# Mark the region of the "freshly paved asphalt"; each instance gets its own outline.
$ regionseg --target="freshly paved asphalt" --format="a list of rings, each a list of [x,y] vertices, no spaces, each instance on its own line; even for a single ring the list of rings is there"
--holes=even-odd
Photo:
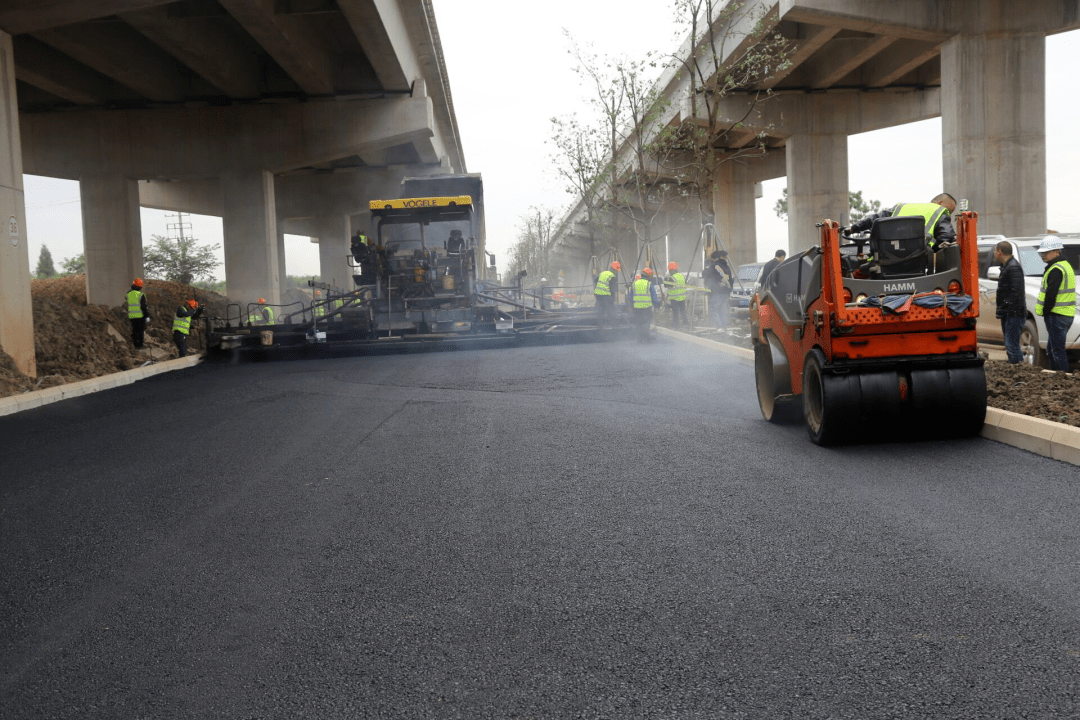
[[[1074,718],[1080,715],[1080,480],[1076,468],[982,439],[879,445],[884,429],[865,427],[866,444],[826,450],[810,444],[802,427],[774,427],[759,419],[751,370],[715,352],[662,339],[644,348],[628,343],[253,364],[204,366],[0,419],[0,718]]]

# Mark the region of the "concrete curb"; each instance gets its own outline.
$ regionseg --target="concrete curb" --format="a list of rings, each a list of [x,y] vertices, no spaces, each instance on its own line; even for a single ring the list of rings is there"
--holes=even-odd
[[[203,358],[200,354],[165,361],[130,370],[62,385],[42,390],[33,391],[0,399],[0,416],[7,415],[75,397],[129,384],[162,373],[194,366],[202,362]]]
[[[1006,444],[1054,459],[1080,466],[1080,428],[1011,412],[988,406],[984,425],[980,433],[982,437]],[[656,327],[657,333],[682,341],[714,349],[737,358],[740,364],[752,366],[754,361],[753,351],[660,327]]]

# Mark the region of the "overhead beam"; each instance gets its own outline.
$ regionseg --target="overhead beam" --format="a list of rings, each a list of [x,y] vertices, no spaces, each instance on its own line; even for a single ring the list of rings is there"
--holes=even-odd
[[[259,82],[261,69],[258,57],[254,55],[215,18],[173,18],[165,7],[153,7],[120,14],[120,18],[226,95],[233,98],[254,98],[260,95]]]
[[[801,22],[918,40],[942,42],[952,34],[946,27],[942,3],[910,2],[898,2],[886,0],[779,0],[779,15],[782,20]]]
[[[829,50],[815,69],[811,87],[815,89],[829,88],[846,76],[896,42],[896,37],[880,36],[869,40],[858,38],[835,40],[829,45]]]
[[[824,46],[839,32],[842,28],[829,26],[822,27],[806,26],[800,26],[810,28],[807,37],[802,39],[795,39],[787,51],[785,59],[785,67],[769,76],[760,86],[763,89],[770,89],[774,88]]]
[[[0,4],[0,29],[12,35],[27,33],[79,23],[128,11],[166,4],[175,0],[8,0]]]
[[[339,0],[340,9],[360,44],[380,83],[385,90],[399,92],[409,90],[413,79],[420,75],[405,19],[401,13],[399,4],[390,0]]]
[[[176,61],[130,28],[120,23],[98,23],[84,26],[59,28],[32,33],[34,37],[136,92],[143,97],[159,102],[179,102],[185,97],[181,68]]]
[[[31,85],[77,105],[103,105],[111,90],[108,79],[51,47],[23,34],[13,39],[16,78]]]
[[[329,95],[333,93],[332,61],[329,49],[310,30],[301,19],[287,15],[275,15],[274,0],[218,0],[226,9],[281,67],[307,95]]]
[[[934,57],[940,54],[940,45],[910,40],[900,40],[865,65],[863,73],[864,85],[877,88],[886,87],[905,75],[926,63]]]

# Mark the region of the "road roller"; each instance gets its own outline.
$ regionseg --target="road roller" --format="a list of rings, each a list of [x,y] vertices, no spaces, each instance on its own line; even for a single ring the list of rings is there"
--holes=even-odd
[[[923,217],[878,218],[868,234],[850,235],[831,219],[820,223],[820,245],[796,254],[776,267],[756,292],[751,305],[751,326],[758,399],[764,419],[775,424],[805,422],[811,440],[819,445],[918,437],[955,437],[978,433],[985,419],[987,396],[983,359],[977,351],[976,320],[979,310],[977,238],[977,212],[965,211],[956,216],[956,240],[931,249]]]

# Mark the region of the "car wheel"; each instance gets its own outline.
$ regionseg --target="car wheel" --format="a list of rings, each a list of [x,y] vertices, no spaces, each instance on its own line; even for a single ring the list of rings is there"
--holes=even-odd
[[[1045,353],[1042,352],[1039,345],[1038,330],[1033,320],[1028,319],[1021,331],[1020,337],[1019,341],[1024,363],[1036,366],[1045,366]]]

